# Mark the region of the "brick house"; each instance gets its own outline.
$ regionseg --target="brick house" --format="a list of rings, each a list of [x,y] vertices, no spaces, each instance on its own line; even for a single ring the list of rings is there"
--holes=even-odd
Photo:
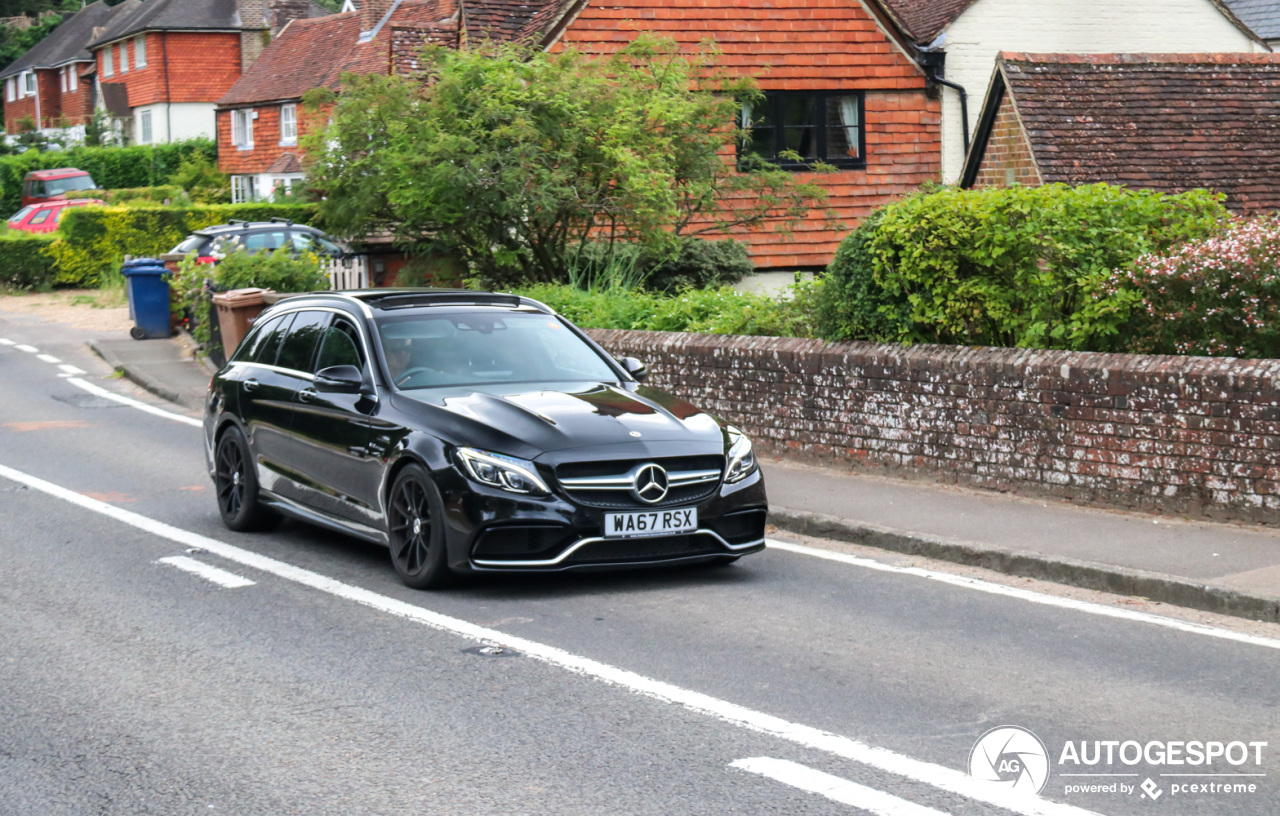
[[[250,69],[219,98],[216,117],[220,169],[232,176],[233,202],[271,197],[278,189],[290,190],[304,178],[299,143],[320,114],[309,114],[302,104],[303,95],[315,88],[338,90],[342,73],[393,73],[396,53],[410,61],[426,41],[456,46],[458,39],[458,8],[455,0],[366,0],[358,10],[315,18],[295,19],[287,23]]]
[[[1031,55],[1008,53],[1000,55],[962,178],[965,187],[997,187],[1061,182],[1079,184],[1102,182],[1165,192],[1204,188],[1227,194],[1226,206],[1238,212],[1280,209],[1280,54],[1149,54]]]
[[[968,137],[975,128],[994,60],[1001,51],[1028,53],[1171,53],[1264,52],[1270,48],[1235,16],[1223,0],[947,0],[883,0],[886,8],[911,39],[912,48],[938,81],[952,84],[943,88],[942,127],[942,181],[953,184],[958,180],[967,150]],[[1245,0],[1266,3],[1272,0]]]
[[[28,119],[41,129],[77,128],[71,135],[82,138],[83,127],[90,118],[94,107],[93,56],[88,48],[96,33],[114,20],[129,13],[139,5],[138,0],[129,0],[115,7],[108,7],[103,0],[97,0],[67,18],[51,33],[1,72],[0,79],[4,86],[4,106],[6,133],[17,133],[21,124]]]
[[[262,52],[277,13],[303,15],[326,12],[308,3],[286,0],[269,8],[266,0],[147,0],[100,32],[88,46],[94,55],[99,105],[119,121],[124,140],[141,144],[161,143],[197,137],[215,138],[215,104]]]

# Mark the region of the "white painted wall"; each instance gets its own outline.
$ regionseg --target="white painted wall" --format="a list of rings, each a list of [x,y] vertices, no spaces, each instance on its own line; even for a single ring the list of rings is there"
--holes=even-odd
[[[152,144],[156,144],[201,137],[216,139],[215,107],[213,103],[157,103],[152,105],[133,107],[133,138],[135,144],[141,144],[141,112],[150,110],[152,115]]]
[[[944,32],[941,46],[946,50],[945,77],[965,87],[968,92],[970,134],[976,126],[998,53],[1005,51],[1029,53],[1242,52],[1266,51],[1221,14],[1209,0],[1034,0],[977,0]],[[957,181],[964,162],[963,133],[958,92],[943,87],[943,180],[949,184]]]

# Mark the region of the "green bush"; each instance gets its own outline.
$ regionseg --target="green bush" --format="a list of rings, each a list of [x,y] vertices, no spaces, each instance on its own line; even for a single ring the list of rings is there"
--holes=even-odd
[[[897,341],[908,329],[909,304],[903,295],[889,293],[875,278],[875,257],[871,250],[872,240],[879,229],[885,213],[882,209],[873,212],[848,236],[843,240],[825,274],[814,281],[812,285],[800,287],[796,296],[811,301],[815,334],[830,340],[868,340],[876,342]]]
[[[272,253],[251,254],[243,251],[231,253],[216,265],[198,263],[192,254],[180,262],[179,272],[173,283],[180,304],[191,316],[192,333],[196,340],[207,347],[211,344],[220,347],[220,338],[211,337],[209,314],[212,293],[254,287],[283,292],[303,292],[329,289],[329,277],[321,268],[321,258],[311,253],[294,254],[285,247]]]
[[[67,199],[99,199],[112,206],[146,205],[150,206],[188,203],[183,188],[176,185],[159,185],[151,187],[109,189],[94,189],[67,193]]]
[[[654,291],[675,291],[685,288],[705,289],[736,283],[754,270],[745,245],[733,240],[710,241],[694,238],[682,238],[670,251],[628,243],[589,242],[570,250],[571,282],[592,288],[600,281],[610,281],[621,275],[624,282],[637,284]]]
[[[41,152],[32,149],[22,154],[0,157],[0,214],[12,214],[20,207],[22,178],[33,170],[74,167],[88,172],[99,186],[105,189],[136,188],[167,184],[183,162],[196,154],[216,159],[216,143],[205,138],[170,144],[118,147],[99,147],[79,146],[64,150]]]
[[[55,238],[47,235],[35,235],[14,231],[9,231],[0,236],[0,290],[33,291],[51,289],[56,279],[56,265],[54,260],[46,251]]]
[[[703,290],[687,289],[675,294],[668,294],[618,288],[589,292],[573,286],[560,284],[539,284],[513,290],[518,294],[543,302],[576,324],[588,328],[691,332],[718,334],[810,337],[809,318],[796,302],[736,291],[729,286]]]
[[[170,251],[193,231],[237,219],[259,221],[277,217],[288,218],[299,223],[313,223],[315,210],[312,206],[251,203],[235,205],[184,206],[168,207],[86,207],[67,210],[60,224],[61,237],[49,250],[59,263],[58,283],[70,285],[95,285],[118,269],[126,254],[135,257],[156,256]]]
[[[1124,335],[1128,340],[1126,350],[1135,353],[1225,355],[1248,358],[1280,359],[1280,220],[1274,215],[1237,223],[1224,234],[1183,245],[1167,253],[1144,256],[1127,269],[1118,270],[1109,283],[1115,298],[1130,298],[1134,307]]]
[[[1107,351],[1124,345],[1118,334],[1129,313],[1126,299],[1113,297],[1106,285],[1113,271],[1150,252],[1160,252],[1186,240],[1204,238],[1220,230],[1228,218],[1220,197],[1202,190],[1170,195],[1103,185],[1072,187],[1058,184],[1040,187],[974,190],[947,189],[917,194],[884,208],[879,226],[869,238],[876,279],[890,298],[906,300],[908,324],[901,328],[898,339],[902,341]],[[881,312],[895,308],[891,300]]]

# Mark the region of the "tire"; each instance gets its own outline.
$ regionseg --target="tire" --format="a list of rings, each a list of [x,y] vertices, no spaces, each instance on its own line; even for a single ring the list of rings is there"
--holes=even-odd
[[[147,334],[145,330],[140,327],[135,325],[129,331],[131,337],[136,340],[142,340],[147,338]]]
[[[401,470],[392,484],[387,503],[387,521],[392,565],[404,584],[415,589],[432,589],[447,585],[452,577],[447,561],[444,542],[443,503],[434,482],[423,468],[412,463]]]
[[[279,521],[279,517],[262,505],[259,499],[259,488],[251,454],[243,433],[237,427],[231,426],[223,433],[218,442],[215,452],[215,489],[220,514],[225,525],[232,530],[243,532],[266,529]]]

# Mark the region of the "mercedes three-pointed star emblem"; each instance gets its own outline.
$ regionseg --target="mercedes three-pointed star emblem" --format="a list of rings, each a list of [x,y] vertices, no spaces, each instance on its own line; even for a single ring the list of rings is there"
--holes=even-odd
[[[633,481],[633,495],[642,502],[649,504],[656,504],[666,497],[669,485],[666,471],[660,466],[656,464],[648,464],[636,471]]]

